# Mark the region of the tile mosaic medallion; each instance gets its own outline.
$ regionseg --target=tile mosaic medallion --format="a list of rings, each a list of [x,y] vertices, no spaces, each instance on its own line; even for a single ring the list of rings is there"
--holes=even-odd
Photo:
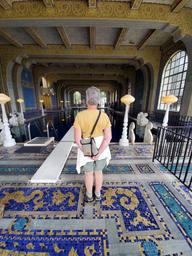
[[[66,186],[61,185],[49,186],[39,186],[19,185],[13,184],[12,186],[8,185],[4,186],[0,188],[0,204],[5,204],[5,216],[13,217],[14,216],[21,215],[40,216],[47,216],[47,218],[52,217],[61,216],[66,217],[70,215],[70,217],[78,217],[82,214],[83,208],[83,188],[82,184],[74,184],[74,186]]]
[[[140,245],[139,244],[139,248],[141,255],[150,256],[160,256],[162,255],[162,251],[160,247],[157,242],[153,239],[149,239],[146,241],[142,241]]]
[[[105,256],[109,255],[108,249],[107,234],[107,230],[99,230],[78,230],[74,231],[68,230],[37,230],[33,231],[27,230],[18,231],[0,230],[0,255],[8,256],[13,255],[48,256],[53,256],[57,255],[64,256],[87,256],[96,255]]]
[[[130,183],[130,185],[118,186],[104,186],[102,192],[102,198],[99,206],[95,208],[94,217],[97,218],[103,218],[105,219],[114,218],[116,222],[118,233],[119,238],[120,242],[136,242],[145,240],[149,235],[153,235],[156,239],[161,240],[174,239],[174,238],[158,211],[153,204],[149,196],[142,185],[138,183]]]
[[[147,164],[136,164],[136,166],[140,173],[145,174],[155,173],[155,171]]]
[[[165,184],[161,183],[151,183],[151,187],[165,208],[170,216],[171,216],[173,220],[176,224],[185,238],[186,240],[192,248],[192,215],[177,198],[169,189]]]

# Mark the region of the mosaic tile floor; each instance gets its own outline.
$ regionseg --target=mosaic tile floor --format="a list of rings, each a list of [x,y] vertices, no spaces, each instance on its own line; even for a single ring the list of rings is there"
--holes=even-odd
[[[42,150],[40,153],[17,153],[16,151],[22,147],[23,147],[23,144],[17,144],[17,145],[13,147],[7,148],[0,147],[0,163],[1,165],[1,161],[7,161],[11,162],[16,160],[20,160],[25,161],[33,159],[36,160],[45,160],[50,153],[53,149],[54,148],[53,144],[51,144],[43,149]]]
[[[24,183],[17,174],[17,182],[6,182],[7,175],[1,183],[0,190],[0,203],[5,205],[4,217],[0,219],[0,255],[21,255],[40,256],[44,255],[89,256],[105,255],[116,256],[133,256],[140,255],[151,256],[162,255],[167,256],[192,255],[192,193],[171,174],[161,170],[160,165],[151,161],[153,146],[144,146],[144,150],[140,149],[141,145],[137,145],[125,150],[114,157],[110,164],[105,171],[101,202],[84,203],[85,189],[82,175],[76,175],[75,158],[69,158],[63,170],[60,181],[55,184],[29,184],[27,176]],[[21,175],[25,171],[29,174],[34,171],[35,166],[25,166],[13,170]],[[117,145],[111,145],[119,153]],[[126,157],[125,151],[131,153]],[[8,168],[17,168],[17,166],[12,166]],[[138,155],[143,153],[143,158]]]
[[[153,146],[151,145],[144,145],[140,144],[130,145],[132,146],[128,148],[126,147],[121,147],[117,144],[111,144],[110,147],[112,158],[113,159],[151,159],[153,154]],[[70,154],[68,158],[71,159],[76,159],[77,149],[74,147],[73,147]]]

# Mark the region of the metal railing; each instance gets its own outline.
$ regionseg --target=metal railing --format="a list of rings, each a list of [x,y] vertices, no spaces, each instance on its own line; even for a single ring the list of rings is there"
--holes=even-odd
[[[191,130],[192,132],[192,127],[157,127],[157,135],[154,149],[153,158],[153,162],[155,159],[160,162],[162,166],[171,172],[176,177],[185,185],[191,190],[192,188],[192,137]]]
[[[31,129],[30,128],[31,124],[29,122],[27,126],[28,132],[28,136],[29,142],[31,139]]]
[[[53,130],[56,138],[58,137],[57,132],[52,121],[48,121],[46,125],[47,136],[49,139],[50,135],[49,129],[51,126]]]

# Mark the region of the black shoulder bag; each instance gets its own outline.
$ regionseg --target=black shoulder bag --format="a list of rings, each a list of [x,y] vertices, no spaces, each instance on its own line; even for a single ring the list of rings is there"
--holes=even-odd
[[[85,139],[81,139],[81,141],[80,141],[82,145],[82,150],[84,154],[84,156],[87,156],[92,157],[98,154],[98,150],[96,145],[95,140],[92,136],[92,135],[94,132],[95,128],[97,124],[101,114],[101,110],[100,109],[98,116],[94,125],[91,132],[90,137]]]

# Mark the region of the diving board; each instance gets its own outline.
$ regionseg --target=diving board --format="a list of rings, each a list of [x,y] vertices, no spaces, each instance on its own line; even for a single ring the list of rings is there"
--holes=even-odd
[[[25,147],[28,146],[32,147],[31,146],[37,147],[35,146],[47,146],[51,143],[54,142],[54,137],[36,137],[31,140],[25,143],[24,144]]]
[[[31,179],[31,183],[55,183],[57,182],[62,171],[69,154],[73,145],[73,127],[71,127],[55,148],[46,159]]]

